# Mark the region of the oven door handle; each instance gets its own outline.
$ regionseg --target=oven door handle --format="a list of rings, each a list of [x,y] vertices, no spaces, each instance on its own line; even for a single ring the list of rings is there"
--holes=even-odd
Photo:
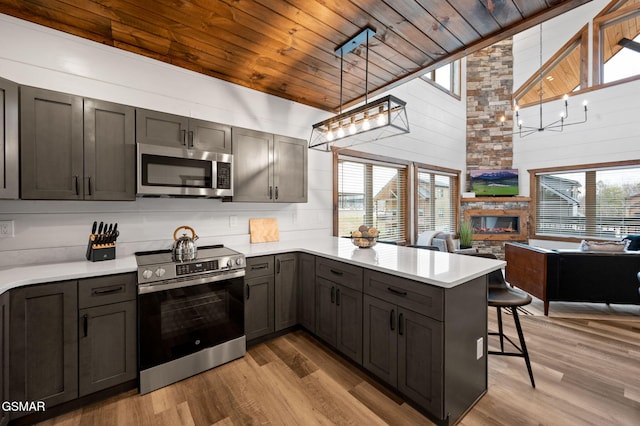
[[[240,269],[238,270],[227,271],[215,275],[187,280],[181,281],[183,280],[178,281],[172,280],[164,282],[160,282],[143,284],[138,284],[138,293],[139,295],[175,289],[223,281],[231,279],[245,276],[245,269]]]

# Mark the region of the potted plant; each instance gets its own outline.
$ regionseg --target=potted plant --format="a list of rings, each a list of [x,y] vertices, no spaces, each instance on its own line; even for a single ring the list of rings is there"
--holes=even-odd
[[[460,223],[459,230],[460,248],[462,249],[467,248],[471,248],[473,239],[473,228],[470,221],[463,221]]]

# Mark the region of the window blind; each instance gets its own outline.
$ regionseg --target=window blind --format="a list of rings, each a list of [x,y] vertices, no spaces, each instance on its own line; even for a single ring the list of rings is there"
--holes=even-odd
[[[640,233],[640,167],[626,168],[594,169],[565,172],[536,174],[536,234],[547,236],[563,236],[585,238],[619,239],[627,235]]]
[[[379,240],[399,242],[406,240],[407,204],[407,166],[364,159],[339,156],[338,161],[338,236],[348,236],[361,225],[374,226],[380,231]]]
[[[452,233],[456,232],[456,224],[457,224],[455,207],[457,194],[456,176],[450,174],[419,168],[417,172],[416,190],[417,196],[415,201],[416,229],[417,234],[430,230],[437,230]]]

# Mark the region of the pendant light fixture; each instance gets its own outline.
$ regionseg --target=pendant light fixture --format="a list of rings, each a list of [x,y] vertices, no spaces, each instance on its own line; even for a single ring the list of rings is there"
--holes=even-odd
[[[543,126],[543,73],[542,50],[542,24],[540,24],[539,39],[540,76],[539,81],[539,123],[538,127],[532,126],[525,126],[523,120],[520,119],[519,108],[516,102],[514,101],[515,122],[518,130],[511,134],[518,135],[522,138],[538,132],[549,131],[562,132],[565,126],[587,123],[587,100],[583,101],[584,117],[583,121],[573,122],[568,122],[569,115],[568,102],[569,97],[566,93],[563,98],[564,104],[564,110],[560,112],[559,119],[555,121]],[[506,117],[502,116],[500,120],[500,125],[504,132]]]
[[[368,100],[369,39],[375,35],[375,30],[370,27],[365,27],[361,32],[340,46],[335,49],[335,53],[340,55],[340,107],[338,115],[313,125],[309,143],[309,148],[329,151],[332,146],[343,148],[374,141],[409,132],[409,125],[405,107],[406,103],[396,97],[389,95],[370,102]],[[363,43],[366,43],[365,82],[365,104],[345,112],[342,111],[343,97],[343,68],[344,56]]]

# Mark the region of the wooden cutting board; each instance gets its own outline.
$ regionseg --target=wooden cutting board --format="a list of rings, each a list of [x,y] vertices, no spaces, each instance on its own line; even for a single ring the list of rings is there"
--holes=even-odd
[[[249,219],[250,231],[250,243],[270,242],[279,241],[279,232],[278,223],[276,218],[258,218],[254,219]]]

